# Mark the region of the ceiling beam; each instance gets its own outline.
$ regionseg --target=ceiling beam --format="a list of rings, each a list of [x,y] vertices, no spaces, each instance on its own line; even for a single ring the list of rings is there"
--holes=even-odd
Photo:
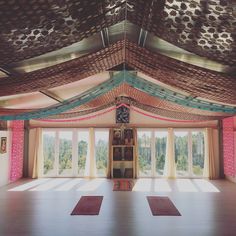
[[[140,31],[138,41],[138,45],[142,47],[145,47],[146,40],[148,32],[144,30],[141,28]]]
[[[110,45],[109,36],[109,32],[107,27],[103,29],[100,33],[101,33],[101,37],[103,45],[104,48],[108,47]]]
[[[0,68],[0,72],[1,71],[7,75],[7,76],[11,76],[18,75],[20,74],[13,69],[6,66],[1,66]]]
[[[40,90],[39,92],[52,99],[60,103],[63,103],[64,100],[52,92],[47,90]]]

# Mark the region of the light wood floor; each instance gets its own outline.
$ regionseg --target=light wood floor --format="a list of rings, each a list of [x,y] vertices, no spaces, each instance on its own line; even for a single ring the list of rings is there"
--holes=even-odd
[[[112,191],[113,184],[112,180],[102,179],[85,180],[79,179],[51,179],[29,180],[25,179],[1,188],[0,189],[0,236],[19,236],[23,235],[30,236],[68,236],[73,235],[84,236],[139,236],[143,235],[147,236],[151,235],[176,236],[236,236],[236,184],[223,180],[211,181],[182,179],[176,180],[154,179],[138,179],[133,192],[116,192]],[[99,216],[71,216],[70,214],[79,199],[83,195],[103,195],[104,197]],[[182,216],[152,216],[146,197],[149,195],[155,195],[168,196],[179,210]]]

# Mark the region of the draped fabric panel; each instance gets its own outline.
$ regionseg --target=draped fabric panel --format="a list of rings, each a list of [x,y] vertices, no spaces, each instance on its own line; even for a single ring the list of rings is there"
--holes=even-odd
[[[40,170],[41,165],[42,167],[41,162],[43,161],[42,150],[42,129],[40,128],[36,128],[35,141],[34,147],[33,164],[32,178],[39,178],[37,177],[42,176],[42,170]]]
[[[112,160],[112,151],[113,149],[111,143],[112,145],[112,139],[113,129],[109,129],[109,143],[108,158],[107,173],[107,177],[110,178],[111,178],[111,172],[112,164],[111,166]]]
[[[168,128],[167,144],[166,147],[166,158],[164,169],[164,176],[168,178],[175,178],[176,176],[176,167],[175,162],[174,145],[174,135],[173,128]]]
[[[89,149],[90,151],[89,156],[89,160],[87,164],[86,162],[86,167],[88,168],[89,172],[86,173],[85,177],[95,177],[96,175],[95,169],[96,165],[95,158],[95,137],[94,128],[90,128],[89,131]]]
[[[11,149],[10,168],[10,177],[9,175],[10,181],[15,181],[21,178],[22,178],[23,172],[23,164],[24,144],[24,121],[18,120],[11,122],[12,134],[12,144]]]
[[[219,177],[217,171],[217,159],[214,151],[213,134],[213,129],[211,128],[206,128],[206,153],[208,157],[209,161],[209,179],[217,179]]]
[[[133,129],[134,137],[134,142],[135,146],[134,151],[134,177],[137,178],[138,176],[138,144],[137,129],[135,128]]]
[[[224,169],[224,173],[226,176],[235,177],[236,175],[236,164],[235,149],[234,130],[234,118],[232,117],[228,117],[230,118],[225,118],[222,123],[223,125],[223,149]]]
[[[205,129],[204,136],[205,143],[204,156],[204,161],[203,176],[205,178],[209,178],[209,174],[210,170],[209,167],[210,169],[209,162],[209,153],[208,140],[207,140],[208,138],[207,129]]]

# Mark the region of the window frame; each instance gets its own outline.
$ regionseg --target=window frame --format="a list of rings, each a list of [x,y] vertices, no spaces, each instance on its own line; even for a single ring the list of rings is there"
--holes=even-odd
[[[206,149],[205,130],[204,128],[173,128],[173,137],[172,137],[174,140],[175,131],[183,132],[187,132],[187,143],[188,157],[187,155],[188,161],[188,168],[187,173],[189,173],[185,176],[180,176],[176,174],[176,178],[204,178],[203,175],[201,176],[194,175],[193,170],[193,163],[192,144],[193,146],[192,139],[192,133],[195,132],[201,132],[203,133],[204,141],[204,145]],[[140,176],[139,173],[139,168],[137,171],[138,178],[156,178],[154,177],[162,178],[166,178],[164,177],[166,176],[157,174],[155,169],[156,165],[155,150],[155,133],[162,132],[167,132],[167,140],[168,138],[168,128],[137,128],[137,137],[139,131],[151,131],[151,175],[149,176]],[[139,155],[137,157],[137,162],[140,161],[138,160],[139,156]],[[174,155],[175,157],[175,150],[173,150]],[[204,161],[205,159],[205,152],[204,154]]]
[[[93,135],[94,141],[93,139],[94,147],[94,158],[93,156],[94,160],[94,173],[97,178],[103,178],[107,177],[108,170],[109,164],[109,151],[110,147],[109,140],[109,134],[110,136],[109,132],[110,132],[109,130],[111,129],[107,128],[95,128],[93,129],[94,133]],[[107,163],[106,172],[104,176],[97,175],[96,157],[96,148],[95,150],[96,144],[96,131],[107,131],[108,133],[108,148]]]
[[[89,163],[91,163],[91,159],[92,157],[95,165],[94,168],[94,175],[99,178],[101,177],[102,178],[107,177],[106,175],[102,176],[97,176],[96,171],[96,162],[95,141],[95,135],[96,131],[104,131],[108,132],[108,155],[106,172],[107,174],[107,169],[109,166],[109,128],[90,128],[84,127],[82,128],[42,128],[42,134],[41,138],[42,144],[42,159],[40,160],[39,171],[41,177],[46,178],[51,178],[55,177],[57,178],[78,177],[89,177],[86,175],[79,175],[78,170],[78,149],[79,133],[82,131],[87,131],[88,133],[88,147],[89,155],[87,156]],[[63,175],[59,174],[59,165],[60,135],[59,137],[60,132],[69,132],[67,131],[72,132],[72,174]],[[51,175],[44,174],[44,163],[43,142],[43,133],[46,132],[55,132],[55,146],[54,150],[55,164],[55,170],[56,174],[49,174]],[[92,153],[93,155],[90,154],[90,150],[93,148],[94,150]]]

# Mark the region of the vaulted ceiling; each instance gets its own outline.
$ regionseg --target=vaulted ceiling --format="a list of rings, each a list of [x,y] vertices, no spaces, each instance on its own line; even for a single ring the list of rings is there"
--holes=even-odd
[[[0,0],[0,119],[25,119],[47,117],[59,118],[64,117],[78,116],[94,112],[124,101],[128,104],[153,113],[177,119],[207,120],[218,119],[236,114],[236,108],[236,4],[234,0],[184,0],[115,0],[111,1],[101,0],[86,0],[82,1],[74,0]],[[117,86],[116,82],[120,71],[125,73],[121,74],[127,77]],[[112,84],[98,93],[94,89],[105,83]],[[97,94],[91,98],[91,91]],[[155,92],[149,87],[156,87]],[[127,82],[130,77],[132,81]]]

